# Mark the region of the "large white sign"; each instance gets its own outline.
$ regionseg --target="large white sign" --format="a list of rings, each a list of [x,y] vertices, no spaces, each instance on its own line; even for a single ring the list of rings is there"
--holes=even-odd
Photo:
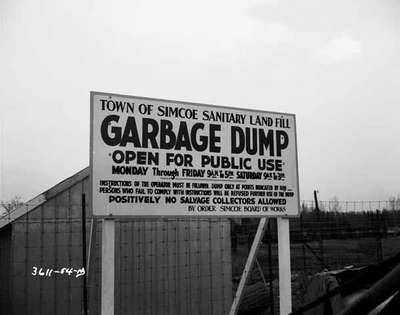
[[[91,92],[91,137],[90,160],[93,215],[164,216],[281,216],[298,215],[299,201],[296,130],[295,116],[290,114],[242,109],[131,96]]]

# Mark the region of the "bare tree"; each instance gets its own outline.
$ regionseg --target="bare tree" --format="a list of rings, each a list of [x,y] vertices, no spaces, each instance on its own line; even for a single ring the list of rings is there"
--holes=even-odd
[[[396,196],[398,197],[393,196],[389,197],[389,210],[400,210],[400,195]]]
[[[340,203],[338,198],[339,197],[335,196],[329,201],[329,211],[337,212],[341,211]]]
[[[20,196],[16,196],[11,199],[6,201],[1,201],[0,204],[3,211],[1,212],[4,212],[8,214],[15,210],[16,209],[20,206],[24,204],[21,200],[21,198]]]

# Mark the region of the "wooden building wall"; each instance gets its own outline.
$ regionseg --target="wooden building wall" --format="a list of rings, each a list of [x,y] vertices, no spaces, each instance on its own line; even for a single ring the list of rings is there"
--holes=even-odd
[[[230,237],[230,225],[227,220],[217,219],[181,219],[129,220],[125,219],[116,221],[116,290],[115,294],[116,314],[221,314],[228,313],[232,297]],[[40,205],[11,223],[10,267],[9,271],[10,293],[13,314],[80,314],[82,305],[82,277],[77,278],[73,275],[32,276],[33,267],[59,270],[64,267],[82,268],[81,211],[81,194],[88,192],[88,176],[76,182],[72,180],[69,187],[62,190],[57,186],[45,193],[46,201]],[[89,306],[91,314],[99,314],[100,300],[101,232],[101,220],[94,220],[89,270]],[[87,210],[87,245],[89,241],[92,220],[91,213]],[[6,271],[0,269],[0,273],[3,278]]]

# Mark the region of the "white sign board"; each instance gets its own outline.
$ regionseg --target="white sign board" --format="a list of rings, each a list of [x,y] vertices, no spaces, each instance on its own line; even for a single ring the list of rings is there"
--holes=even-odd
[[[91,188],[94,215],[155,216],[235,216],[249,217],[298,215],[299,204],[298,173],[295,115],[290,114],[251,110],[131,96],[91,92],[91,146],[90,150]]]

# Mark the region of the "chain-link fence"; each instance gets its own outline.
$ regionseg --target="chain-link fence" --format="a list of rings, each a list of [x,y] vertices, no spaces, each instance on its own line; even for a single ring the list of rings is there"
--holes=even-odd
[[[147,314],[224,314],[228,312],[260,219],[244,219],[196,219],[118,220],[116,228],[116,314],[140,313]],[[42,204],[25,205],[22,216],[15,220],[12,212],[0,219],[11,223],[0,228],[0,302],[10,314],[78,314],[82,312],[82,278],[77,278],[76,274],[44,276],[33,275],[35,267],[57,271],[64,267],[78,270],[82,265],[82,228],[81,195],[86,189],[86,182],[57,193]],[[310,276],[320,271],[341,269],[347,266],[363,266],[375,263],[396,254],[400,245],[400,206],[390,201],[320,201],[320,211],[315,211],[313,201],[303,201],[300,217],[290,219],[293,308],[303,305],[307,282]],[[257,259],[246,288],[240,309],[240,314],[278,314],[278,260],[276,220],[269,220],[269,225],[257,255]],[[100,293],[101,231],[101,220],[92,220],[91,213],[86,213],[86,243],[89,262],[88,296],[90,314],[99,314]]]

